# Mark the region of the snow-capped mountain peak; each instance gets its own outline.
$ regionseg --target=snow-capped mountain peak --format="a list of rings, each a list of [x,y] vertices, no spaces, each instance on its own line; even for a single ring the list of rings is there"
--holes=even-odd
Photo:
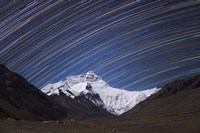
[[[78,82],[89,82],[90,83],[95,81],[102,80],[100,79],[102,78],[97,75],[92,71],[90,71],[86,72],[86,73],[74,76],[67,77],[62,81],[65,82],[66,82],[70,84],[71,85],[76,84]]]
[[[99,76],[94,73],[94,72],[90,71],[83,74],[67,77],[63,80],[53,84],[49,84],[42,88],[42,91],[48,95],[59,95],[60,92],[62,92],[68,96],[69,97],[74,98],[79,96],[83,96],[88,99],[96,105],[104,108],[111,113],[119,115],[129,110],[135,106],[139,102],[144,100],[153,93],[157,92],[159,89],[155,88],[147,90],[141,91],[131,91],[123,90],[111,87]]]
[[[91,82],[96,81],[101,79],[102,78],[97,75],[92,71],[89,71],[83,74],[83,76],[84,76],[86,81],[90,81]]]

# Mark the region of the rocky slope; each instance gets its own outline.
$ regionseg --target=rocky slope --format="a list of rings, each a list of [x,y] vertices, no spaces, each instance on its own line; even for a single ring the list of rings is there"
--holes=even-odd
[[[9,118],[9,117],[17,119],[35,120],[36,119],[57,119],[64,118],[68,116],[68,110],[58,105],[51,101],[48,97],[35,87],[29,83],[22,77],[16,73],[12,72],[3,65],[0,64],[0,118]]]

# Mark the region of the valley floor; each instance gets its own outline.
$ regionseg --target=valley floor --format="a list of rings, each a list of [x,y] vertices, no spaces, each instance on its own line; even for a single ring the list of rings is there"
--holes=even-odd
[[[135,117],[134,120],[129,121],[125,119],[127,118],[121,119],[116,118],[112,119],[96,119],[84,121],[29,121],[6,120],[0,120],[0,133],[199,133],[200,131],[200,119],[199,121],[200,116],[198,112],[194,115],[187,114],[184,116],[172,116],[146,117],[147,118],[141,117]]]
[[[0,120],[0,133],[119,133],[114,129],[110,128],[106,128],[105,126],[98,125],[93,122],[87,121],[63,121],[65,122],[59,121],[26,121],[8,120]]]
[[[152,116],[146,117],[141,116],[139,117],[135,117],[133,121],[133,117],[131,121],[124,119],[116,120],[111,125],[110,123],[110,127],[115,128],[118,132],[127,133],[200,133],[200,113],[195,113],[197,114],[191,114],[193,115],[188,114],[177,116],[179,115],[164,116],[150,117]]]

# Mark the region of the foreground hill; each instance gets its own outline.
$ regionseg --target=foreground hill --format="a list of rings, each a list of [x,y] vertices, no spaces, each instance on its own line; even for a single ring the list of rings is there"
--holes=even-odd
[[[108,125],[116,128],[120,131],[133,133],[137,132],[141,133],[142,132],[154,133],[167,132],[165,133],[172,132],[200,132],[200,79],[200,75],[196,75],[191,77],[183,79],[177,80],[165,85],[162,89],[134,107],[133,109],[122,115],[118,118],[112,120],[112,125]]]
[[[48,97],[35,87],[22,77],[16,73],[12,72],[3,65],[0,65],[0,118],[11,118],[28,120],[53,119],[58,119],[62,118],[67,117],[67,110],[51,101]]]

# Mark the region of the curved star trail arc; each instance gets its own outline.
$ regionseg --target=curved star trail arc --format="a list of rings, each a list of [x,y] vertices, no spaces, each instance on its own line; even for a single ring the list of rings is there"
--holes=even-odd
[[[35,85],[40,88],[49,83],[55,82],[65,78],[67,76],[80,74],[91,70],[98,74],[112,86],[124,89],[133,90],[138,90],[161,86],[165,83],[177,78],[200,73],[200,1],[190,0],[174,0],[164,1],[157,0],[139,1],[128,0],[122,1],[61,1],[10,1],[2,0],[0,4],[0,63],[4,64],[12,70],[22,75]]]

